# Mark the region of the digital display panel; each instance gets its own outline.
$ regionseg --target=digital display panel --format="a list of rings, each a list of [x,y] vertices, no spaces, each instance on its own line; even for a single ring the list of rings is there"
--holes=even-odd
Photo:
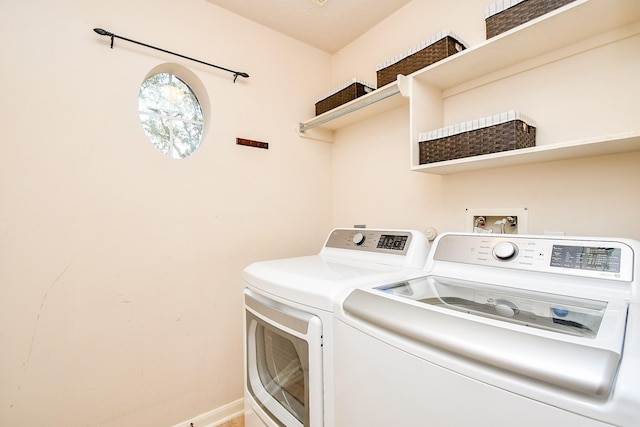
[[[405,246],[409,236],[390,235],[381,235],[381,236],[378,242],[377,249],[387,249],[403,251]]]
[[[621,255],[621,248],[591,247],[572,246],[558,245],[553,245],[550,265],[554,267],[560,267],[584,270],[609,272],[616,273],[620,273]]]

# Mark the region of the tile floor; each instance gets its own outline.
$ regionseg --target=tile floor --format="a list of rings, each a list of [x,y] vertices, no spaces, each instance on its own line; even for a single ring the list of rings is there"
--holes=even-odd
[[[244,427],[244,418],[245,417],[242,416],[235,418],[220,425],[217,427]]]

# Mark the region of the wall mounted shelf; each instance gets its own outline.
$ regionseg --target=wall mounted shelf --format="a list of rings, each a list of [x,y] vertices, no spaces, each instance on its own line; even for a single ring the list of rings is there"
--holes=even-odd
[[[329,142],[333,141],[333,131],[348,125],[404,105],[408,104],[408,100],[399,95],[400,91],[397,83],[394,82],[373,91],[363,96],[346,103],[306,121],[298,124],[297,131],[299,136],[313,139],[317,139]]]
[[[572,3],[483,42],[399,80],[399,85],[404,95],[410,98],[411,170],[436,174],[449,174],[484,169],[640,150],[640,127],[634,130],[621,129],[620,133],[606,133],[598,137],[543,144],[530,148],[421,165],[419,163],[419,133],[445,126],[444,100],[448,97],[516,76],[546,65],[640,34],[640,0],[577,0]],[[546,129],[548,140],[553,138],[553,129]],[[517,101],[519,94],[513,93],[513,101]]]
[[[640,131],[599,137],[553,144],[478,156],[422,165],[418,166],[413,170],[442,175],[486,169],[512,166],[587,157],[636,151],[640,151]]]
[[[469,48],[412,74],[414,78],[442,90],[446,90],[483,76],[577,43],[596,36],[628,25],[640,20],[640,2],[636,0],[577,0],[569,4]]]
[[[444,100],[454,95],[475,89],[584,52],[640,34],[640,0],[576,0],[567,5],[476,45],[407,76],[399,76],[396,82],[298,125],[297,129],[299,136],[332,142],[334,131],[348,125],[409,103],[410,117],[411,170],[436,174],[446,174],[491,168],[634,151],[640,151],[640,126],[637,130],[620,129],[620,133],[606,133],[598,137],[541,145],[530,148],[423,165],[419,164],[418,133],[445,126]],[[633,115],[634,111],[626,111],[627,115]],[[550,128],[548,136],[554,132]]]

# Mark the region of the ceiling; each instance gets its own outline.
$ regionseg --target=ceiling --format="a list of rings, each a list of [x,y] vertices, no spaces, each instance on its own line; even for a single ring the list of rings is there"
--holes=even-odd
[[[226,0],[206,0],[212,3],[241,16],[329,53],[335,53],[400,8],[412,0]]]

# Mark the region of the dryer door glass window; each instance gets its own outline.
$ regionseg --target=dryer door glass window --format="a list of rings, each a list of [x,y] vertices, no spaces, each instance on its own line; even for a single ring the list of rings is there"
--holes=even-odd
[[[274,418],[280,420],[290,419],[295,424],[304,425],[308,412],[309,353],[307,341],[292,335],[265,322],[247,312],[247,345],[249,350],[248,359],[248,387],[251,393],[260,406]]]

